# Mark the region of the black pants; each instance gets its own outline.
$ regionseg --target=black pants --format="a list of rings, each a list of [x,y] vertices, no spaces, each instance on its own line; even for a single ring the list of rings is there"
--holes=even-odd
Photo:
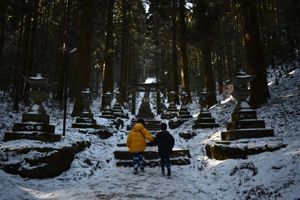
[[[170,159],[169,155],[161,155],[161,168],[163,172],[165,167],[169,170],[171,168]]]

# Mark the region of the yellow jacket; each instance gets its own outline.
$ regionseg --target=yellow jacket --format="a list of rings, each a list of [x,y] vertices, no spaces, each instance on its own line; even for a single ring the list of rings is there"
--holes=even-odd
[[[152,141],[153,139],[153,138],[149,131],[140,123],[136,123],[130,132],[127,138],[127,147],[129,148],[129,152],[133,153],[142,152],[145,150],[146,146],[146,141],[144,140]]]

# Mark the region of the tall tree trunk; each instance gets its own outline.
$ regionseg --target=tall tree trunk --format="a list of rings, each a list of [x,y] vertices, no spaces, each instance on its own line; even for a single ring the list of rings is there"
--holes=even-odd
[[[244,38],[248,63],[250,71],[255,76],[251,83],[250,99],[250,103],[253,107],[257,107],[267,102],[270,97],[267,81],[266,74],[266,67],[264,61],[263,52],[261,43],[260,38],[260,34],[258,25],[257,10],[256,6],[257,4],[257,0],[253,1],[254,0],[245,0],[243,4],[242,4],[244,24]]]
[[[178,73],[177,56],[177,39],[176,35],[177,27],[177,20],[176,22],[177,15],[177,11],[178,5],[177,0],[172,0],[172,67],[169,68],[170,82],[170,90],[174,91],[178,97]]]
[[[218,74],[217,72],[218,76],[218,85],[219,95],[223,93],[223,66],[224,68],[223,62],[223,58],[222,60],[223,54],[222,56],[220,52],[219,52],[220,54],[218,55],[217,56],[217,68]]]
[[[66,67],[67,52],[69,47],[68,42],[68,33],[69,17],[70,1],[68,0],[67,2],[63,0],[63,7],[62,11],[63,11],[61,18],[59,30],[58,47],[59,50],[57,56],[57,69],[56,69],[58,74],[57,79],[58,79],[56,99],[62,106],[64,93],[65,83],[65,77]]]
[[[4,66],[4,58],[3,53],[5,37],[5,29],[6,31],[5,24],[5,19],[6,7],[8,2],[5,0],[3,0],[0,4],[0,71]]]
[[[202,53],[203,53],[204,67],[203,72],[204,84],[206,88],[209,93],[208,102],[208,106],[212,106],[213,105],[217,102],[216,99],[216,91],[215,93],[216,87],[215,80],[214,80],[212,67],[211,56],[211,48],[208,40],[204,40],[203,42]],[[203,38],[207,38],[209,37],[205,37]]]
[[[82,96],[81,98],[80,92],[84,89],[89,87],[90,74],[91,70],[92,60],[92,53],[93,19],[93,15],[95,12],[94,8],[95,4],[94,0],[86,0],[84,1],[79,1],[80,17],[80,30],[78,52],[78,61],[76,66],[75,64],[74,77],[74,83],[76,87],[74,89],[75,97],[75,101],[73,110],[72,115],[75,116],[79,115],[82,111],[83,107]]]
[[[39,0],[34,0],[32,3],[33,10],[31,14],[30,23],[30,34],[28,39],[29,41],[28,46],[28,50],[26,55],[25,70],[26,70],[23,75],[30,76],[37,72],[36,69],[36,50],[37,34],[38,18],[39,4]],[[28,94],[30,87],[31,86],[27,83],[25,83],[25,87],[23,93],[23,99],[26,104],[30,104]]]
[[[108,0],[107,2],[108,4],[106,24],[106,32],[105,51],[105,58],[104,81],[103,80],[102,91],[103,91],[102,100],[103,103],[104,102],[104,94],[108,92],[113,93],[113,63],[114,47],[113,28],[113,16],[114,4],[114,0]],[[103,109],[103,104],[102,102],[102,107]]]
[[[187,51],[186,32],[185,12],[185,0],[179,0],[179,16],[180,34],[180,38],[179,45],[181,57],[181,75],[183,87],[188,96],[189,101],[191,101],[190,91],[189,74],[188,62]]]
[[[14,79],[14,110],[18,110],[19,108],[19,103],[22,99],[23,101],[24,93],[24,81],[22,77],[22,75],[27,75],[28,56],[29,41],[30,35],[31,23],[32,13],[26,12],[22,13],[23,15],[21,22],[19,34],[19,38],[18,51],[16,59],[16,71]],[[28,7],[27,10],[31,10]],[[30,5],[25,5],[28,6]]]
[[[126,0],[122,0],[122,35],[121,54],[121,65],[120,80],[119,84],[120,91],[121,103],[123,103],[127,101],[127,93],[128,75],[128,67],[129,62],[128,58],[129,52],[129,22],[128,18],[129,6],[129,2]]]

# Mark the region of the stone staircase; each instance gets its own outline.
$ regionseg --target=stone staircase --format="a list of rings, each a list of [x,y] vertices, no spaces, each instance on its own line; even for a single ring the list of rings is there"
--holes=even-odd
[[[127,128],[127,134],[132,128],[138,119],[143,119],[145,122],[145,127],[154,137],[161,129],[160,125],[161,121],[155,119],[154,115],[151,110],[149,100],[149,93],[146,92],[138,113],[134,119],[132,119],[131,124]],[[116,164],[119,168],[119,166],[123,166],[128,167],[133,165],[132,160],[132,154],[129,153],[127,147],[125,143],[117,144],[118,148],[114,153],[114,156],[116,160]],[[186,165],[190,164],[190,153],[188,149],[173,148],[173,152],[170,158],[172,165]],[[160,162],[157,147],[148,146],[144,152],[144,156],[147,164],[151,167],[159,166]],[[125,140],[126,142],[126,137]]]
[[[220,126],[216,123],[214,117],[213,119],[211,113],[207,110],[202,110],[199,114],[197,119],[194,123],[192,127],[193,129],[204,128],[213,128],[218,127]]]
[[[212,140],[206,144],[206,150],[208,157],[220,160],[228,159],[233,158],[247,158],[247,156],[264,152],[269,151],[273,151],[277,150],[286,146],[281,139],[274,137],[274,133],[273,129],[269,129],[265,128],[265,124],[264,120],[258,120],[256,111],[249,106],[245,101],[243,104],[248,106],[237,106],[235,110],[232,114],[232,121],[227,126],[227,130],[222,132],[221,133],[221,140]]]
[[[170,157],[170,161],[172,165],[186,165],[190,164],[190,160],[191,156],[189,150],[187,149],[173,148],[173,151]],[[128,167],[134,166],[133,165],[132,158],[132,154],[128,152],[128,148],[126,146],[122,145],[119,149],[120,150],[115,151],[114,154],[116,160],[116,164],[119,168],[121,166]],[[147,147],[145,152],[144,153],[144,157],[148,166],[152,167],[159,166],[160,164],[160,158],[158,154],[157,147]]]
[[[14,123],[13,128],[12,126],[12,131],[6,132],[4,134],[3,141],[15,140],[22,139],[37,140],[47,142],[56,142],[60,141],[61,137],[61,135],[53,133],[55,132],[55,126],[50,124],[49,125],[50,120],[50,116],[45,113],[41,113],[35,112],[30,112],[24,113],[22,116],[22,122]]]

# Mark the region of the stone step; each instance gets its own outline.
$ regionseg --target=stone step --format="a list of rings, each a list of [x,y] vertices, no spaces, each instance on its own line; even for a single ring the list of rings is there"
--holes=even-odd
[[[114,153],[114,155],[115,159],[122,160],[132,160],[132,154],[129,152],[127,147],[121,147],[120,150],[116,150]],[[172,155],[171,153],[170,158],[174,158],[183,157],[191,158],[191,156],[189,150],[187,149],[173,148]],[[144,152],[144,156],[146,160],[148,160],[159,159],[158,150],[157,152],[157,147],[147,147],[146,151]]]
[[[31,113],[24,113],[22,116],[22,122],[38,122],[40,123],[49,124],[50,120],[50,119],[49,115],[45,114]]]
[[[161,123],[161,121],[153,120],[144,120],[145,122],[145,128],[146,126],[147,130],[152,131],[157,131],[161,129],[160,125]],[[136,123],[136,120],[133,120],[131,124],[132,125],[127,126],[127,129],[128,131],[132,129],[134,124]]]
[[[73,123],[72,126],[72,128],[85,128],[83,129],[88,128],[92,128],[97,129],[101,128],[101,126],[97,124],[93,123]]]
[[[244,120],[240,120],[235,123],[232,123],[232,122],[227,125],[227,130],[243,129],[254,128],[265,128],[265,121],[263,120],[250,119],[246,119]]]
[[[170,159],[171,165],[188,165],[190,164],[190,160],[187,158],[176,158],[174,159]],[[117,161],[116,164],[117,167],[133,167],[133,162],[129,160],[127,161],[128,160]],[[146,166],[154,167],[159,166],[160,166],[160,160],[146,160]]]
[[[273,129],[256,128],[254,129],[240,129],[228,131],[222,132],[221,135],[222,140],[227,140],[225,141],[231,140],[235,140],[245,138],[254,138],[269,137],[274,136],[274,132]]]
[[[206,128],[214,128],[219,127],[219,124],[213,123],[195,123],[192,127],[193,129]]]
[[[232,142],[224,141],[211,141],[205,145],[206,152],[208,157],[212,159],[222,160],[229,159],[241,159],[239,158],[245,159],[250,155],[258,154],[264,152],[270,152],[278,150],[281,148],[284,148],[288,145],[284,144],[281,140],[276,140],[271,139],[264,141],[256,141],[253,139],[250,141],[230,141]]]
[[[56,126],[42,123],[14,123],[12,130],[13,132],[24,131],[37,131],[50,133],[54,133],[55,131],[55,127]]]
[[[79,117],[84,118],[93,118],[94,117],[92,113],[88,112],[82,112]]]
[[[56,134],[52,133],[33,131],[19,131],[17,132],[5,132],[4,134],[3,141],[16,140],[22,139],[37,140],[47,142],[55,142],[60,141],[61,137],[61,135]]]
[[[197,123],[195,122],[200,123],[215,123],[215,119],[213,118],[200,118],[199,120],[199,118],[194,122]]]
[[[77,119],[76,117],[75,123],[96,123],[96,120],[92,118],[84,118],[78,117]]]
[[[188,112],[188,114],[179,114],[177,118],[180,119],[187,119],[192,118],[192,114],[191,116]]]
[[[199,119],[199,117],[202,118],[212,118],[211,113],[207,112],[200,112],[198,116]]]
[[[257,114],[255,110],[250,109],[248,110],[244,110],[234,113],[232,113],[232,121],[234,121],[246,119],[257,119]]]
[[[189,159],[191,158],[190,153],[188,149],[184,149],[174,148],[172,153],[170,156],[171,163],[174,165],[186,165],[190,164],[190,160]],[[114,156],[117,161],[116,160],[116,165],[119,166],[132,166],[132,154],[128,152],[127,146],[123,148],[114,152]],[[160,158],[157,151],[157,147],[147,147],[146,151],[144,152],[144,156],[147,163],[150,163],[151,166],[158,166],[160,162]]]

